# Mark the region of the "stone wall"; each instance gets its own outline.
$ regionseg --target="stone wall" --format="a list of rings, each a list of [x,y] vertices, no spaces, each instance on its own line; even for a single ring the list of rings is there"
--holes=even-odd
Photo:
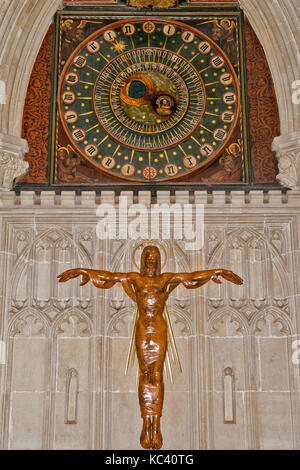
[[[1,431],[2,449],[138,449],[141,426],[136,383],[136,364],[124,374],[135,308],[133,303],[117,285],[110,290],[98,290],[90,284],[80,288],[78,279],[59,285],[55,277],[65,269],[82,266],[120,271],[133,271],[132,252],[140,240],[100,240],[96,233],[97,221],[96,208],[102,202],[120,203],[114,192],[103,192],[99,197],[93,192],[84,192],[80,197],[69,191],[59,195],[43,191],[40,196],[24,191],[19,197],[9,192],[2,195],[1,220],[1,310],[2,363],[1,367]],[[300,285],[299,268],[299,192],[293,191],[285,195],[276,190],[267,194],[255,191],[249,193],[197,192],[191,195],[180,191],[174,196],[162,191],[152,203],[205,204],[205,240],[203,249],[197,252],[186,251],[181,240],[160,240],[167,253],[166,270],[186,271],[219,267],[231,269],[244,277],[244,286],[238,287],[224,281],[221,286],[211,283],[201,289],[189,290],[178,288],[171,294],[168,305],[183,372],[173,366],[174,384],[165,376],[165,397],[162,422],[165,449],[299,449],[299,366],[293,364],[292,357],[299,334],[298,310]],[[152,197],[146,190],[136,196],[126,192],[129,202],[149,206]]]

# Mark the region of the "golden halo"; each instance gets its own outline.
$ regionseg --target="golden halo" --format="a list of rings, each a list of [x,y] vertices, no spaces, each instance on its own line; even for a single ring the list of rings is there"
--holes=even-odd
[[[56,149],[58,150],[56,151],[62,150],[66,150],[67,154],[69,154],[69,149],[66,147],[60,147]]]
[[[233,143],[229,146],[229,150],[232,154],[232,150],[235,146],[239,147],[239,152],[241,149],[240,145],[236,142],[235,142]]]
[[[145,244],[149,245],[152,244],[153,244],[159,247],[163,253],[164,255],[164,261],[162,261],[161,266],[161,270],[165,267],[167,260],[167,254],[165,249],[163,245],[157,241],[153,240],[144,240],[137,245],[133,251],[132,256],[132,261],[135,267],[139,270],[140,270],[140,268],[136,262],[135,257],[136,253],[139,248]]]

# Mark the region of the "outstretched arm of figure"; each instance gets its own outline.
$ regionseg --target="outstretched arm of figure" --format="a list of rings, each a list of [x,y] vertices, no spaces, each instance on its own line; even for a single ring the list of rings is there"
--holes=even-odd
[[[182,273],[174,274],[171,278],[169,282],[169,293],[174,289],[181,283],[187,288],[191,289],[200,287],[206,283],[211,280],[219,284],[223,282],[219,279],[219,275],[220,276],[229,281],[235,284],[239,285],[243,284],[243,280],[237,275],[230,270],[220,269],[214,269],[216,270],[197,271],[190,273]]]
[[[133,289],[132,289],[130,276],[126,273],[113,273],[108,271],[100,270],[96,270],[80,268],[68,270],[62,273],[58,276],[59,282],[65,282],[69,280],[77,277],[81,275],[82,279],[80,285],[83,286],[91,280],[95,287],[108,289],[114,286],[117,282],[121,282],[124,289],[127,294],[132,300],[136,301],[135,293]]]

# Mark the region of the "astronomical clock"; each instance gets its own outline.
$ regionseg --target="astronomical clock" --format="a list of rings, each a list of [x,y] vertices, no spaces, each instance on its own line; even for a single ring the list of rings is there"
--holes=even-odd
[[[123,16],[110,13],[65,11],[57,15],[55,26],[55,77],[52,95],[51,179],[52,185],[159,185],[168,182],[183,185],[222,181],[222,175],[232,176],[232,182],[248,183],[247,117],[243,52],[243,24],[240,10],[213,11],[197,12],[193,9],[185,12],[174,9],[171,13],[163,10],[149,15],[137,10]]]

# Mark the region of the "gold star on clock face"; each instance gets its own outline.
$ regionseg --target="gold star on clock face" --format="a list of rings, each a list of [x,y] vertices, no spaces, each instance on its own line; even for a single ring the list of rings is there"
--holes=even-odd
[[[117,41],[112,45],[114,46],[112,46],[115,51],[119,53],[122,53],[126,48],[127,47],[124,41],[120,40],[122,41]]]
[[[103,172],[120,178],[138,182],[156,182],[175,179],[184,176],[208,165],[216,159],[225,148],[237,124],[240,114],[240,100],[237,76],[230,62],[219,46],[198,30],[180,22],[163,19],[150,19],[136,18],[113,23],[95,32],[81,43],[66,64],[61,76],[59,88],[59,108],[61,123],[75,150],[96,168]]]

